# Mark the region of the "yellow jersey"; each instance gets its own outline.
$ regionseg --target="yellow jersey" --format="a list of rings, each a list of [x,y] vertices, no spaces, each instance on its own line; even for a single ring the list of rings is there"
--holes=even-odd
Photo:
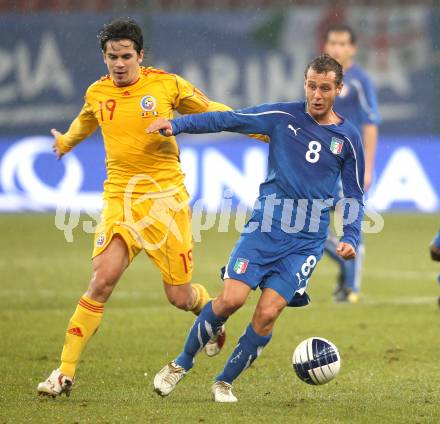
[[[141,67],[139,79],[131,85],[122,87],[116,86],[108,75],[93,83],[86,91],[84,105],[79,115],[75,118],[67,132],[56,139],[62,153],[66,153],[96,130],[99,124],[102,132],[106,154],[107,179],[104,184],[104,192],[123,194],[130,182],[130,195],[138,196],[142,194],[152,192],[157,193],[178,190],[184,187],[184,175],[181,169],[179,158],[179,150],[175,137],[166,137],[159,134],[147,134],[145,130],[158,117],[173,119],[175,109],[182,114],[191,114],[212,111],[231,110],[227,106],[210,100],[200,91],[180,76],[150,67]]]

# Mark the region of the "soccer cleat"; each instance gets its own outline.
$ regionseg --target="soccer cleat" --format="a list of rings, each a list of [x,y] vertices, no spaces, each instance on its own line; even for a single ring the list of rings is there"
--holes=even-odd
[[[185,369],[178,365],[173,361],[168,364],[161,369],[156,375],[154,379],[154,390],[161,396],[166,396],[170,394],[174,389],[180,380],[184,377],[186,373]]]
[[[61,374],[60,369],[55,369],[48,378],[48,379],[43,382],[39,383],[37,389],[39,395],[44,396],[50,396],[54,398],[64,393],[69,397],[72,390],[74,382],[74,379],[67,376]]]
[[[348,289],[344,288],[337,292],[334,296],[334,301],[337,303],[346,303],[357,304],[360,302],[361,298],[360,294],[356,292],[351,291]]]
[[[226,338],[225,327],[223,324],[222,326],[215,336],[212,337],[206,345],[204,349],[207,356],[212,357],[218,354],[219,354],[225,343]]]
[[[348,298],[349,292],[346,288],[342,287],[338,290],[335,290],[334,295],[334,301],[337,303],[343,303],[348,301]]]
[[[232,394],[232,385],[226,382],[222,381],[216,381],[212,387],[212,395],[214,402],[229,403],[237,402],[239,400]]]

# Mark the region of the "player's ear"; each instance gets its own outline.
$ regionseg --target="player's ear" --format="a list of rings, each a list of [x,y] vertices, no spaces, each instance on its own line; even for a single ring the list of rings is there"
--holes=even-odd
[[[141,64],[144,58],[144,49],[141,49],[141,50],[138,55],[138,64]]]

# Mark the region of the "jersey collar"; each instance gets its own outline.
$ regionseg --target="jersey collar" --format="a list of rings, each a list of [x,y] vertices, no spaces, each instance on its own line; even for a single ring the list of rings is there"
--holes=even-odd
[[[310,114],[307,110],[307,102],[304,102],[304,111],[307,116],[316,124],[322,127],[338,127],[344,124],[345,120],[345,118],[343,117],[338,113],[334,110],[333,110],[337,116],[341,119],[341,122],[337,123],[338,124],[333,123],[327,124],[319,124]]]

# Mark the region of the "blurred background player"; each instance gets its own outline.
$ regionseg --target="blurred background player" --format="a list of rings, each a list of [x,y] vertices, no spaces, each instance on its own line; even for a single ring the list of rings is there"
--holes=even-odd
[[[430,251],[431,259],[435,261],[440,261],[440,230],[439,230],[436,236],[433,240],[430,246]]]
[[[439,230],[436,236],[433,240],[430,246],[430,251],[431,259],[435,261],[440,261],[440,230]],[[438,305],[440,308],[440,295],[438,298]],[[440,284],[440,275],[438,275],[437,279]]]
[[[177,308],[198,314],[208,301],[210,297],[205,287],[199,284],[191,284],[192,270],[192,239],[189,201],[180,164],[178,147],[175,138],[162,137],[158,134],[145,134],[145,128],[159,116],[171,119],[174,109],[183,114],[230,109],[226,106],[209,100],[202,92],[180,77],[158,69],[140,67],[144,55],[142,30],[132,19],[116,19],[104,26],[98,37],[109,74],[94,83],[86,90],[84,106],[65,134],[52,130],[55,141],[54,151],[59,159],[101,126],[106,153],[107,179],[104,184],[104,205],[100,222],[96,231],[92,258],[93,274],[87,291],[81,298],[68,325],[59,368],[53,371],[49,378],[38,385],[38,393],[52,396],[70,394],[78,361],[88,341],[99,327],[104,310],[104,306],[124,271],[139,252],[144,250],[161,272],[166,297]],[[218,353],[224,343],[224,329],[214,336],[206,352],[210,357]]]
[[[365,155],[365,175],[364,186],[365,192],[369,189],[372,183],[378,135],[378,125],[380,121],[376,92],[372,81],[363,69],[353,61],[357,51],[356,36],[352,28],[344,24],[329,27],[326,33],[324,48],[326,52],[337,60],[343,67],[344,72],[343,87],[335,102],[335,111],[350,120],[360,132],[363,140]],[[363,242],[359,245],[357,254],[355,259],[351,261],[345,261],[335,254],[335,248],[337,241],[336,237],[330,233],[325,250],[329,255],[339,265],[339,274],[336,289],[334,293],[336,302],[343,302],[358,303],[361,284],[364,249]],[[342,197],[339,192],[336,197]]]

